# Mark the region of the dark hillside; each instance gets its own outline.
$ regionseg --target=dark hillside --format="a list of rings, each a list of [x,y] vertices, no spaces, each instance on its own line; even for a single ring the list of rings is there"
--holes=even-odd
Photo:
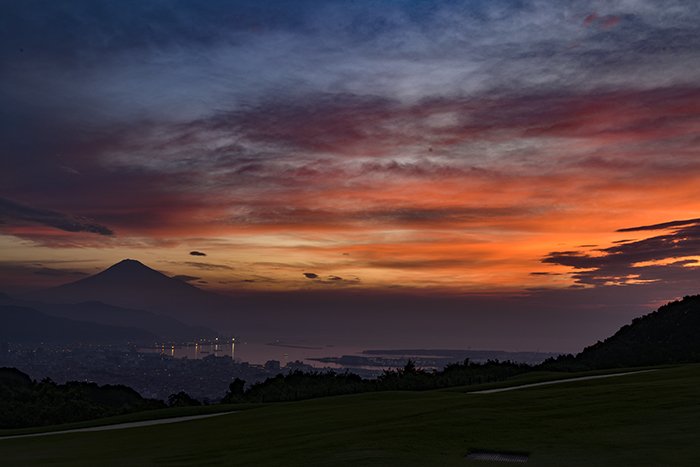
[[[543,367],[554,369],[609,368],[700,362],[700,295],[687,296],[680,300],[669,303],[661,307],[656,311],[633,320],[631,324],[623,326],[613,336],[586,348],[576,356],[561,357],[555,360],[551,359],[544,363]]]
[[[60,385],[48,379],[39,382],[31,380],[29,376],[13,368],[0,368],[0,429],[57,424],[121,414],[137,411],[165,407],[161,401],[145,399],[132,389],[121,385],[111,385],[99,386],[95,383],[79,382],[70,382]]]

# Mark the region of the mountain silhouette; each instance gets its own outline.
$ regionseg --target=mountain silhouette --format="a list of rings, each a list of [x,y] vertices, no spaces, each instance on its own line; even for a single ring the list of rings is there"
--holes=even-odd
[[[122,289],[136,289],[146,287],[173,293],[185,291],[191,293],[203,292],[201,290],[185,282],[171,278],[162,273],[151,268],[136,260],[130,259],[125,259],[94,275],[56,288],[65,291],[75,291],[85,289],[98,290],[102,289],[111,291],[115,287]]]
[[[205,291],[185,282],[168,276],[147,266],[140,262],[132,259],[126,259],[97,274],[71,283],[33,293],[30,299],[54,303],[100,302],[119,307],[157,312],[183,321],[189,324],[207,325],[216,322],[213,315],[224,309],[230,309],[225,297]]]
[[[0,341],[18,343],[123,343],[127,342],[146,343],[154,342],[158,337],[145,330],[128,327],[106,325],[73,320],[48,315],[34,309],[25,307],[2,305],[0,309]]]
[[[685,297],[681,300],[675,301],[662,306],[656,311],[635,319],[629,324],[622,327],[612,336],[586,348],[576,356],[566,356],[546,362],[543,366],[555,369],[559,367],[578,368],[606,368],[644,366],[696,362],[700,362],[700,299],[700,295]]]
[[[214,331],[204,327],[187,325],[173,318],[148,311],[130,309],[107,304],[97,301],[90,301],[73,304],[50,304],[35,302],[24,302],[30,307],[49,315],[69,319],[113,326],[119,326],[139,328],[168,340],[174,339],[183,340],[189,340],[197,337],[217,335]]]

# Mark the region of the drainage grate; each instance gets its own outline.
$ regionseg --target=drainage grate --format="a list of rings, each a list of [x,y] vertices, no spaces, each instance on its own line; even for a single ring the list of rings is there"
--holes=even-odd
[[[529,454],[517,453],[510,453],[487,451],[472,451],[465,457],[470,460],[489,461],[499,462],[522,463],[526,463],[529,458]]]

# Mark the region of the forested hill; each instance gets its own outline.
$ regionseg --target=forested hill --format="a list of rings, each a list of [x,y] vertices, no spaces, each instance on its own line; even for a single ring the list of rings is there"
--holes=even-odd
[[[0,429],[37,426],[63,423],[86,420],[138,411],[166,407],[162,401],[145,399],[132,389],[122,385],[109,385],[99,386],[95,383],[77,382],[69,382],[65,384],[57,384],[48,379],[37,382],[24,373],[14,368],[0,368]]]
[[[661,307],[656,311],[633,320],[631,324],[624,326],[612,336],[585,349],[575,357],[569,356],[545,362],[542,366],[554,369],[559,367],[578,368],[606,368],[640,366],[694,362],[700,362],[700,295],[687,296],[680,300],[669,303]]]

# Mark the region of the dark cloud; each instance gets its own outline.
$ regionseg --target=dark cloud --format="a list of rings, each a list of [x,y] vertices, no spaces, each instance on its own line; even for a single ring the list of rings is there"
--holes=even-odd
[[[207,256],[206,253],[198,251],[191,251],[189,254],[193,256]]]
[[[263,141],[315,152],[339,151],[345,154],[368,150],[374,152],[391,143],[398,135],[388,131],[381,126],[375,126],[372,131],[372,123],[387,123],[404,112],[397,102],[387,98],[362,96],[347,94],[333,94],[322,93],[309,96],[303,102],[293,101],[286,102],[277,100],[262,103],[255,108],[223,113],[212,118],[196,122],[198,127],[211,131],[230,130],[234,128],[248,139],[255,141]],[[368,136],[372,136],[372,143],[368,144]],[[366,120],[371,116],[374,122]]]
[[[83,270],[73,268],[72,261],[57,261],[47,260],[42,262],[22,261],[0,261],[0,289],[13,294],[40,288],[55,286],[63,283],[75,281],[90,274]]]
[[[61,213],[70,209],[71,215],[80,214],[86,217],[99,219],[100,227],[107,225],[119,232],[121,240],[136,231],[142,236],[149,231],[160,231],[173,225],[183,225],[183,219],[194,209],[200,208],[207,202],[184,194],[194,183],[192,173],[179,171],[165,173],[153,167],[145,168],[133,164],[108,162],[104,154],[149,153],[153,151],[148,142],[148,133],[153,125],[135,121],[127,124],[114,124],[101,128],[98,121],[86,129],[79,123],[55,119],[8,131],[7,125],[0,125],[0,139],[9,143],[0,149],[0,185],[9,199],[19,193],[25,206],[48,206]],[[68,174],[62,168],[65,164],[75,167],[80,174]],[[59,113],[51,112],[38,116],[40,120]],[[34,240],[31,233],[23,232],[21,236]],[[93,224],[81,218],[77,218],[84,223]],[[101,234],[107,230],[96,229]]]
[[[632,242],[637,240],[635,239],[620,239],[622,240],[618,240],[611,242],[614,244],[618,244]]]
[[[477,259],[457,258],[433,259],[398,259],[381,259],[368,261],[368,265],[375,268],[398,269],[408,269],[410,270],[452,268],[473,266],[481,262]]]
[[[414,207],[400,208],[370,211],[354,214],[356,217],[373,221],[393,223],[406,223],[410,224],[419,223],[433,224],[441,222],[458,223],[472,221],[482,221],[489,218],[522,216],[527,215],[531,211],[526,207],[493,208],[475,207],[456,207],[422,208]]]
[[[4,198],[0,198],[0,223],[12,225],[19,223],[24,223],[37,224],[51,227],[70,232],[85,232],[108,236],[113,235],[113,231],[103,225],[95,223],[88,219],[83,217],[70,215],[51,210],[34,208],[23,205]]]
[[[394,153],[397,147],[435,147],[440,149],[474,138],[498,141],[508,131],[526,137],[604,137],[608,139],[626,141],[633,133],[644,139],[653,139],[668,135],[694,135],[692,125],[685,125],[696,117],[690,102],[700,102],[700,89],[685,84],[644,90],[631,89],[609,90],[572,89],[566,90],[520,90],[502,94],[497,93],[446,98],[434,97],[408,104],[386,97],[370,97],[348,94],[313,93],[295,101],[271,100],[250,108],[222,113],[191,123],[199,132],[232,133],[241,135],[244,140],[278,145],[289,150],[297,149],[313,153],[332,153],[347,155],[384,155]],[[428,117],[446,113],[454,115],[452,122],[438,129],[432,127]],[[263,166],[249,162],[245,165],[259,171]],[[313,176],[318,169],[311,168],[306,175]]]
[[[185,262],[184,264],[194,267],[198,269],[211,271],[212,270],[232,270],[235,269],[229,266],[218,264],[198,262]]]
[[[571,274],[577,283],[596,286],[613,285],[625,285],[648,282],[692,284],[700,278],[700,263],[696,260],[687,258],[700,256],[700,219],[674,221],[647,226],[622,229],[618,231],[640,231],[664,229],[672,229],[670,233],[639,240],[616,243],[611,247],[598,250],[593,254],[582,251],[562,251],[549,253],[541,262],[571,267],[575,270]]]
[[[617,232],[634,232],[638,231],[659,230],[689,225],[696,224],[700,223],[700,218],[694,218],[696,219],[681,220],[673,221],[662,223],[650,225],[634,227],[618,229]],[[624,242],[626,240],[620,240],[620,242]]]
[[[176,275],[171,277],[174,279],[180,280],[185,282],[198,281],[201,279],[200,277],[187,275]]]
[[[315,284],[332,285],[338,287],[354,286],[360,283],[359,277],[345,278],[335,275],[328,275],[322,278],[319,274],[306,272],[302,274],[307,278],[313,280]]]
[[[88,274],[84,272],[49,268],[45,267],[42,267],[32,272],[34,274],[43,276],[58,277],[83,276],[87,276]]]
[[[343,210],[316,209],[285,206],[279,206],[253,205],[249,211],[234,218],[237,223],[256,225],[319,225],[338,226],[353,224],[401,224],[412,225],[425,224],[434,225],[440,223],[480,223],[486,219],[501,218],[525,217],[533,211],[530,207],[507,207],[501,208],[471,207],[467,206],[459,207],[445,207],[425,208],[412,206],[383,209]]]

